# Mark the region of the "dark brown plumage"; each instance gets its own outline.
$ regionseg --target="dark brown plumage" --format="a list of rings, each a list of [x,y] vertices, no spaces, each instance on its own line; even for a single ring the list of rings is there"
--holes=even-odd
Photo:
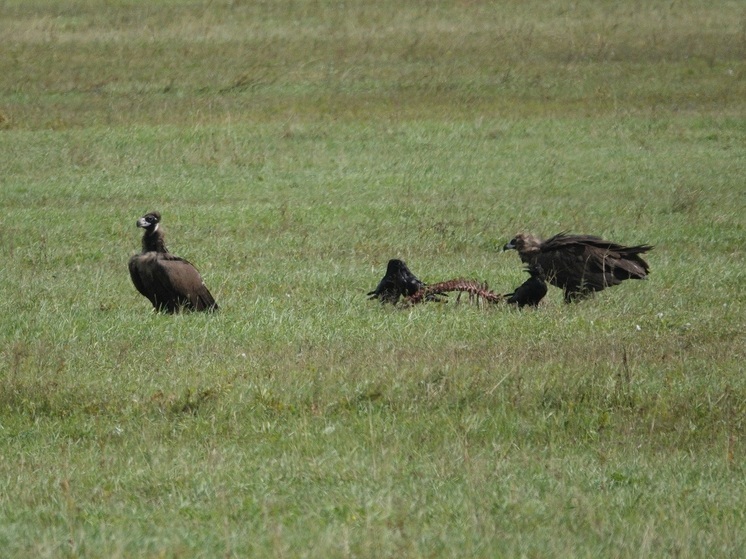
[[[504,296],[506,303],[515,305],[519,307],[530,306],[536,307],[547,293],[548,288],[544,280],[536,269],[530,269],[525,270],[531,275],[526,281],[515,289],[513,293],[505,294]]]
[[[218,310],[218,306],[195,267],[184,259],[170,254],[165,246],[163,233],[160,228],[160,212],[150,212],[137,221],[137,226],[144,229],[142,241],[142,252],[131,257],[129,261],[130,276],[137,290],[149,300],[157,312],[177,313],[182,310],[209,311]]]
[[[396,259],[392,259],[388,261],[386,273],[377,286],[375,290],[368,292],[369,299],[378,299],[383,303],[389,303],[396,304],[400,297],[407,297],[412,295],[427,285],[422,282],[413,274],[402,260]]]
[[[504,250],[514,249],[518,251],[521,260],[534,270],[547,282],[564,290],[565,301],[569,302],[581,299],[595,291],[599,291],[628,279],[645,279],[650,268],[640,255],[652,249],[651,245],[624,246],[589,235],[572,235],[561,233],[546,240],[542,240],[534,235],[519,234],[504,246]]]

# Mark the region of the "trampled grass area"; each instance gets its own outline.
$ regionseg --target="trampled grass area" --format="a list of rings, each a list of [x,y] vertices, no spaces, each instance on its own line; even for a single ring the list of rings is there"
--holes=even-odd
[[[655,3],[651,6],[609,3],[353,2],[102,3],[82,2],[5,2],[0,17],[4,54],[0,59],[0,302],[0,555],[12,557],[742,557],[746,549],[744,317],[746,14],[739,2]],[[392,257],[403,258],[423,281],[473,276],[504,292],[524,281],[518,257],[499,248],[519,230],[549,235],[562,230],[598,234],[623,243],[652,243],[650,280],[625,284],[569,307],[555,288],[535,312],[451,302],[398,310],[365,300]],[[131,285],[125,262],[140,246],[135,219],[153,208],[162,212],[170,249],[197,264],[222,308],[219,314],[159,316]]]

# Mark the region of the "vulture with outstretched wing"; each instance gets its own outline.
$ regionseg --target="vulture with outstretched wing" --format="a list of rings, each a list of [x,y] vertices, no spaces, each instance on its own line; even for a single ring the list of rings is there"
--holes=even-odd
[[[649,245],[626,246],[604,240],[596,236],[560,233],[546,240],[527,234],[519,234],[504,246],[504,250],[514,249],[518,251],[521,260],[538,273],[543,280],[564,290],[565,301],[570,302],[581,299],[595,291],[599,291],[628,279],[645,279],[649,271],[649,265],[639,256],[653,248]]]
[[[129,261],[130,276],[137,290],[149,300],[157,312],[177,313],[182,310],[211,311],[218,310],[218,306],[195,267],[184,259],[170,254],[165,246],[163,233],[160,227],[161,216],[159,212],[150,212],[137,221],[137,226],[144,229],[142,241],[142,252],[131,257]]]

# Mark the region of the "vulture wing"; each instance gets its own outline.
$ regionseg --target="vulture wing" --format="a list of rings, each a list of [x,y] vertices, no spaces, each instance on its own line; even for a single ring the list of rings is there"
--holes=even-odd
[[[202,280],[201,276],[195,267],[185,259],[169,254],[159,253],[153,273],[154,279],[159,285],[159,290],[169,302],[168,305],[170,312],[174,306],[186,306],[196,311],[211,310],[217,310],[217,305],[213,297]]]
[[[157,309],[157,305],[154,294],[148,287],[151,275],[144,260],[146,256],[142,254],[138,254],[131,257],[128,265],[131,279],[138,292],[147,298]]]
[[[217,310],[218,307],[195,267],[186,260],[168,253],[147,252],[143,254],[133,256],[129,263],[130,274],[133,282],[138,291],[150,300],[154,307],[160,311],[164,310],[170,313],[177,312],[183,307],[195,310]]]
[[[603,240],[599,237],[587,235],[569,235],[561,233],[542,242],[540,253],[536,256],[536,264],[550,283],[564,289],[566,300],[571,300],[592,291],[597,291],[619,283],[626,279],[644,279],[649,271],[648,265],[639,255],[653,248],[647,244],[629,247]]]

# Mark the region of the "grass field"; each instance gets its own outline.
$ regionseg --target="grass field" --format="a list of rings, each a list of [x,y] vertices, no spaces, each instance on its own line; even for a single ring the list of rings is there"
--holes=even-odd
[[[253,1],[179,2],[9,0],[0,9],[0,311],[0,557],[78,557],[730,557],[746,557],[746,296],[746,10],[740,2],[397,2]],[[596,234],[627,244],[652,243],[650,280],[626,283],[570,306],[555,287],[537,310],[522,311],[463,302],[398,309],[365,300],[392,258],[402,258],[424,282],[463,276],[487,281],[495,291],[511,291],[524,277],[517,254],[499,250],[519,230],[549,236],[562,230]],[[129,282],[127,260],[141,245],[136,219],[149,210],[160,210],[171,251],[196,263],[221,307],[219,314],[157,315]]]

